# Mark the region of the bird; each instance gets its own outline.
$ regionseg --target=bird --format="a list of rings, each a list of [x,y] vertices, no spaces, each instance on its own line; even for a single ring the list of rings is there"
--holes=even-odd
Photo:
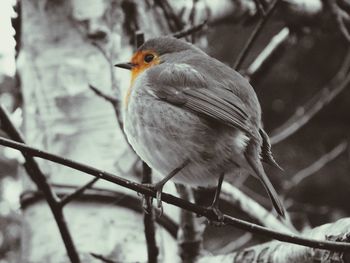
[[[122,102],[123,128],[128,141],[140,158],[154,170],[163,176],[161,180],[152,185],[157,194],[158,206],[161,207],[161,194],[164,184],[169,181],[194,187],[216,187],[215,197],[210,208],[221,220],[223,215],[219,208],[219,198],[223,179],[233,184],[238,174],[248,173],[256,177],[262,182],[279,216],[285,217],[285,209],[277,193],[265,172],[262,161],[281,169],[273,157],[269,138],[262,126],[261,107],[254,89],[245,78],[236,71],[218,60],[210,56],[193,44],[170,36],[151,38],[138,48],[129,62],[115,64],[116,67],[131,70],[131,81]]]

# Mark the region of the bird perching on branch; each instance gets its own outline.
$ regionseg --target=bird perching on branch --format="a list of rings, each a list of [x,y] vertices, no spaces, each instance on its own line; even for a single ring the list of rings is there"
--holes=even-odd
[[[128,140],[138,155],[153,169],[166,176],[153,186],[157,191],[158,206],[160,206],[161,191],[165,183],[169,180],[194,187],[217,187],[215,197],[212,206],[214,212],[218,215],[222,215],[218,207],[218,203],[222,180],[226,174],[226,180],[234,184],[236,176],[243,173],[249,173],[259,178],[265,187],[276,210],[280,216],[285,216],[285,210],[273,186],[267,176],[262,165],[262,160],[274,166],[279,167],[272,156],[269,138],[262,127],[260,104],[252,87],[244,77],[234,70],[217,60],[211,57],[193,45],[184,41],[170,37],[162,37],[149,40],[139,47],[130,62],[117,64],[115,66],[131,70],[131,84],[125,96],[123,108],[124,114],[124,130]]]

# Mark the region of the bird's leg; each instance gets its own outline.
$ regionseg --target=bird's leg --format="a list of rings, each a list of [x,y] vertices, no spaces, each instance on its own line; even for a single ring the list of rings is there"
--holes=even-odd
[[[211,206],[208,208],[213,211],[214,214],[218,217],[218,221],[221,222],[222,222],[224,218],[224,214],[220,211],[219,206],[220,195],[222,186],[223,178],[224,180],[225,173],[222,173],[219,178],[217,187],[215,193],[214,199]]]
[[[160,215],[162,215],[163,211],[162,207],[161,198],[162,190],[165,184],[179,172],[186,166],[189,164],[190,160],[188,159],[186,159],[181,165],[173,170],[165,177],[160,181],[155,184],[150,184],[146,185],[148,186],[156,191],[157,207],[162,210],[161,211]]]

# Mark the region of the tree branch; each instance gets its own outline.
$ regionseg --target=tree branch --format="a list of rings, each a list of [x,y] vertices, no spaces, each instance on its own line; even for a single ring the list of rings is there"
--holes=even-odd
[[[264,17],[266,15],[263,4],[262,5],[261,0],[254,0],[256,7],[257,11],[259,12],[262,17]]]
[[[341,154],[346,151],[348,147],[348,143],[345,141],[343,141],[333,149],[329,152],[324,155],[315,162],[310,165],[307,167],[301,170],[293,176],[292,175],[291,180],[287,181],[287,179],[284,184],[284,192],[285,190],[284,196],[287,196],[295,186],[300,184],[304,179],[310,176],[318,171],[322,168],[328,163],[335,159],[336,158]]]
[[[115,112],[116,117],[120,128],[123,129],[123,123],[121,115],[119,111],[120,105],[120,100],[116,97],[111,96],[103,92],[99,89],[90,84],[89,83],[89,88],[98,96],[104,99],[111,104]]]
[[[328,104],[349,85],[350,81],[350,75],[348,72],[350,68],[350,48],[347,54],[341,67],[338,72],[328,85],[323,88],[301,107],[299,107],[293,115],[283,124],[279,127],[272,131],[270,138],[271,144],[275,144],[280,142],[287,138],[293,134],[301,128],[324,107]]]
[[[342,10],[335,0],[326,0],[326,2],[337,24],[339,30],[346,40],[348,42],[350,42],[350,34],[346,26],[346,21],[349,22],[349,18],[350,20],[348,13]],[[346,3],[346,1],[343,2]]]
[[[329,262],[340,263],[347,262],[350,256],[350,252],[340,253],[333,253],[323,249],[314,249],[276,241],[272,241],[267,243],[247,248],[230,254],[213,256],[207,256],[200,259],[197,263],[214,263],[218,262],[227,263],[241,263],[245,262],[256,263],[262,262],[281,263],[298,263],[321,262]],[[303,235],[315,238],[323,238],[327,240],[350,242],[350,218],[337,220],[337,222],[320,226],[303,233]]]
[[[97,96],[99,96],[104,99],[111,104],[115,112],[115,115],[119,126],[122,131],[123,136],[125,141],[129,146],[130,149],[134,152],[133,148],[132,147],[129,143],[124,132],[123,131],[123,121],[120,112],[119,107],[120,109],[120,102],[118,98],[106,94],[100,90],[90,84],[89,83],[89,88],[93,91],[94,91]]]
[[[92,187],[94,183],[96,183],[99,179],[97,176],[90,181],[84,185],[75,190],[74,192],[70,194],[65,196],[61,199],[59,203],[61,207],[63,207],[67,204],[81,195],[87,189]]]
[[[175,32],[182,29],[183,27],[183,23],[175,13],[175,12],[172,7],[169,3],[168,0],[156,0],[153,2],[159,6],[160,6],[163,11],[165,17],[168,23],[168,24],[170,31]]]
[[[298,233],[292,225],[288,225],[284,223],[279,220],[269,211],[268,211],[254,200],[242,192],[237,188],[230,184],[225,181],[222,186],[222,191],[221,198],[225,200],[230,203],[232,203],[239,207],[240,209],[263,225],[269,228],[292,234],[293,233]]]
[[[89,88],[97,95],[101,97],[112,104],[115,107],[113,108],[118,108],[120,103],[119,99],[116,97],[111,96],[105,93],[93,86],[94,85],[89,84]]]
[[[198,32],[204,29],[205,25],[207,25],[208,20],[205,20],[199,24],[192,26],[188,28],[186,28],[180,31],[173,33],[172,36],[176,38],[182,38],[190,35],[196,32]]]
[[[102,255],[94,253],[91,252],[90,255],[95,258],[100,260],[101,262],[110,263],[118,263],[115,261],[111,260],[107,258]]]
[[[136,31],[134,35],[135,35],[135,47],[138,48],[145,42],[145,37],[143,32],[141,31]]]
[[[198,259],[201,254],[203,247],[203,235],[205,227],[197,222],[194,214],[186,210],[181,210],[179,231],[178,232],[178,244],[180,257],[183,263],[190,263],[194,262]],[[187,186],[183,185],[176,185],[177,192],[181,198],[190,202],[194,201],[193,193],[191,188]]]
[[[79,263],[80,261],[78,253],[68,228],[59,199],[51,188],[45,176],[37,163],[31,155],[27,153],[22,153],[25,159],[24,167],[28,175],[31,179],[36,185],[38,189],[42,192],[51,210],[56,222],[64,244],[69,258],[72,263]],[[18,142],[24,143],[23,137],[17,129],[12,123],[5,109],[0,104],[0,115],[1,129],[8,134],[9,137]]]
[[[113,183],[135,191],[148,196],[156,197],[156,191],[138,183],[120,177],[111,173],[106,172],[87,165],[40,150],[12,140],[0,137],[0,144],[9,147],[16,149],[26,154],[27,154],[49,160],[100,178]],[[224,214],[222,222],[228,225],[259,235],[279,240],[285,242],[316,248],[326,249],[334,251],[350,251],[350,244],[342,242],[324,241],[306,238],[300,236],[292,235],[276,231],[226,215]],[[219,219],[217,215],[210,209],[199,206],[166,193],[162,193],[161,199],[165,202],[187,210],[197,214],[197,215],[206,217],[209,221],[218,221]]]
[[[290,30],[286,27],[285,27],[271,39],[269,43],[260,53],[250,65],[246,71],[245,70],[244,74],[247,78],[251,80],[255,78],[256,78],[257,75],[262,75],[258,73],[260,73],[273,64],[273,58],[277,56],[276,55],[282,51],[285,45],[289,38],[290,34]]]
[[[144,208],[144,222],[145,234],[148,256],[148,262],[150,263],[154,263],[158,262],[158,258],[159,250],[157,246],[155,233],[156,233],[154,221],[154,210],[152,206],[152,198],[147,196],[148,197],[144,196],[144,203],[145,201]],[[142,183],[145,184],[151,184],[152,182],[152,171],[150,167],[144,162],[143,163],[143,168]]]
[[[274,0],[271,5],[265,16],[263,16],[254,29],[244,47],[238,56],[235,62],[233,68],[238,71],[240,67],[246,57],[252,46],[254,42],[257,38],[268,20],[271,16],[277,5],[280,0]]]

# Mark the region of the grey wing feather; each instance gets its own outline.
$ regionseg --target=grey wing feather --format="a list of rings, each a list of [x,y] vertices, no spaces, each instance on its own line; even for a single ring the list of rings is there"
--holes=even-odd
[[[283,171],[283,169],[275,160],[272,154],[271,150],[271,146],[269,138],[266,132],[261,128],[260,128],[259,132],[262,138],[261,153],[262,160],[267,163]]]
[[[175,88],[168,86],[163,86],[162,89],[159,89],[155,91],[156,96],[160,99],[167,101],[175,105],[183,105],[187,102],[187,98],[185,96],[182,92],[178,92]]]
[[[183,64],[174,65],[166,64],[155,67],[149,71],[149,81],[156,80],[157,84],[153,85],[150,82],[150,86],[157,97],[172,104],[183,107],[220,122],[221,123],[244,131],[253,136],[248,123],[249,117],[244,109],[244,105],[240,99],[231,91],[223,87],[218,83],[211,82],[208,80],[197,71],[192,69],[189,65]]]
[[[219,97],[210,90],[203,88],[199,89],[192,89],[184,90],[184,94],[186,95],[187,103],[183,105],[185,107],[208,116],[217,120],[224,124],[238,128],[250,134],[250,130],[246,123],[247,119],[248,119],[246,115],[242,114],[240,110],[237,110],[237,105],[230,103]]]

